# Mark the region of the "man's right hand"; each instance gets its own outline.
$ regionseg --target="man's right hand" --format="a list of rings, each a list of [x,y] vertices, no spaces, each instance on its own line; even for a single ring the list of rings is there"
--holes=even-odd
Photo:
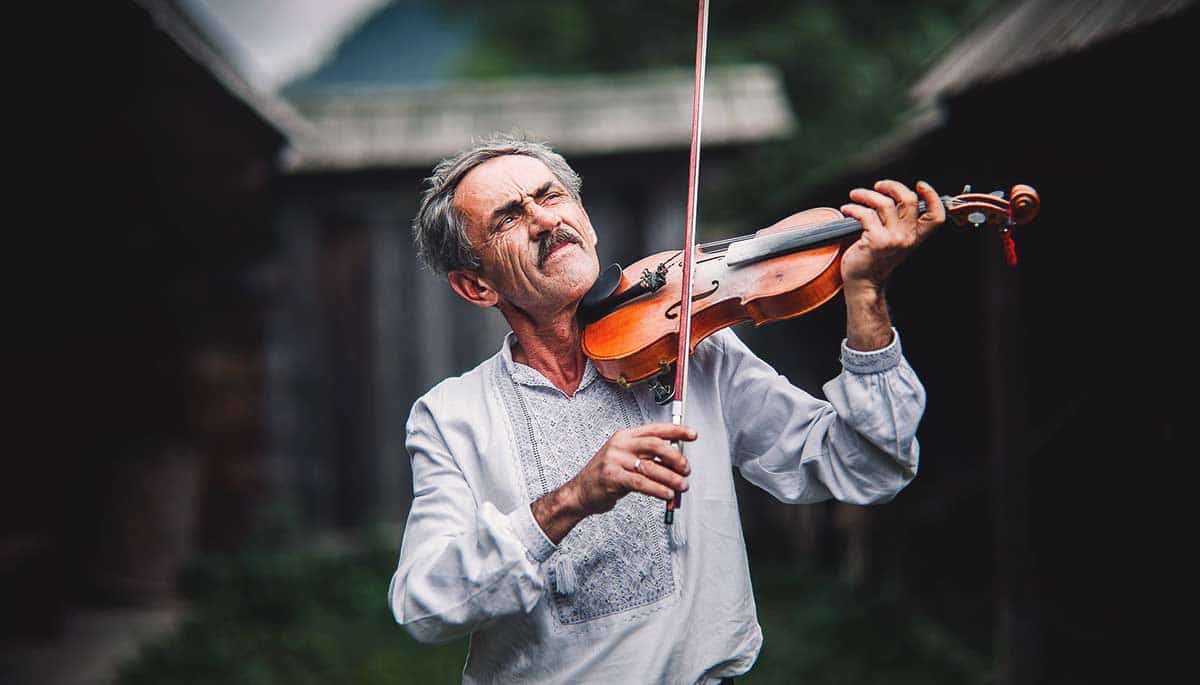
[[[551,541],[557,545],[577,523],[587,516],[610,511],[621,498],[632,492],[638,492],[664,500],[673,499],[675,491],[686,491],[690,468],[685,457],[670,442],[695,440],[697,434],[689,427],[663,423],[655,423],[616,432],[575,477],[558,489],[542,497],[531,505],[533,516]]]

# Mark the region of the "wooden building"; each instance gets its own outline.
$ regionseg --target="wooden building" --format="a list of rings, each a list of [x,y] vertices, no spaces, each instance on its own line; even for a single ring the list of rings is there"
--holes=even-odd
[[[804,206],[841,204],[848,189],[891,176],[908,183],[925,178],[944,194],[957,194],[965,183],[984,193],[1030,183],[1042,194],[1042,213],[1032,225],[1015,232],[1020,265],[1005,267],[997,235],[946,226],[894,276],[889,298],[909,359],[926,384],[930,403],[921,427],[922,474],[887,508],[868,511],[872,579],[902,587],[925,614],[953,627],[964,643],[994,654],[997,683],[1159,682],[1186,660],[1194,582],[1188,564],[1196,512],[1195,445],[1188,428],[1200,411],[1194,335],[1194,263],[1200,244],[1191,200],[1198,176],[1194,61],[1199,12],[1194,2],[1059,2],[1027,0],[1003,4],[941,58],[913,88],[917,111],[907,127],[870,148],[841,175],[814,191]],[[794,338],[825,338],[844,325],[841,312],[824,312],[789,324]],[[760,342],[783,371],[795,365],[774,331]]]
[[[12,256],[21,294],[5,339],[19,401],[0,488],[0,622],[5,642],[60,637],[78,607],[155,603],[174,596],[176,572],[195,551],[233,549],[245,542],[266,490],[261,476],[263,319],[268,290],[259,269],[274,248],[271,192],[286,130],[305,126],[287,105],[253,92],[175,2],[144,1],[71,8],[69,17],[40,17],[32,22],[39,50],[65,50],[65,56],[44,64],[29,95],[30,127],[39,148],[21,169],[33,190],[18,194],[19,204],[36,208],[40,221],[20,225]]]

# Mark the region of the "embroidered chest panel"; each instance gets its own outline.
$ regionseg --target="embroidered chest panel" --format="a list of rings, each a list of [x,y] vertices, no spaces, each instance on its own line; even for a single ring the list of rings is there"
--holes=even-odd
[[[670,595],[674,590],[672,563],[662,521],[662,501],[638,493],[624,496],[610,512],[585,518],[568,534],[553,557],[550,578],[556,619],[563,624],[576,624],[649,605]],[[582,469],[614,432],[646,423],[640,408],[631,393],[599,378],[590,364],[575,397],[567,397],[530,368],[515,364],[511,377],[499,367],[495,379],[516,436],[518,458],[530,502],[562,485]],[[560,574],[573,575],[572,589],[565,589]]]

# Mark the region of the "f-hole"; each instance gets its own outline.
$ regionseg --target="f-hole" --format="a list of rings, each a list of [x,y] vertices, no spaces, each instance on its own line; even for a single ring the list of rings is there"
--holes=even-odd
[[[704,292],[693,294],[692,301],[694,302],[704,298],[716,292],[719,288],[719,280],[712,280],[712,288]],[[676,319],[678,316],[677,309],[681,307],[681,302],[674,302],[665,313],[665,317],[670,320]]]

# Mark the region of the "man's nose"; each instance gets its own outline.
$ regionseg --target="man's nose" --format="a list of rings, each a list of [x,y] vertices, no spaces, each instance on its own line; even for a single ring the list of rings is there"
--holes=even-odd
[[[558,212],[542,206],[536,202],[530,201],[528,207],[530,218],[531,232],[536,238],[547,232],[555,230],[561,224],[561,218]]]

